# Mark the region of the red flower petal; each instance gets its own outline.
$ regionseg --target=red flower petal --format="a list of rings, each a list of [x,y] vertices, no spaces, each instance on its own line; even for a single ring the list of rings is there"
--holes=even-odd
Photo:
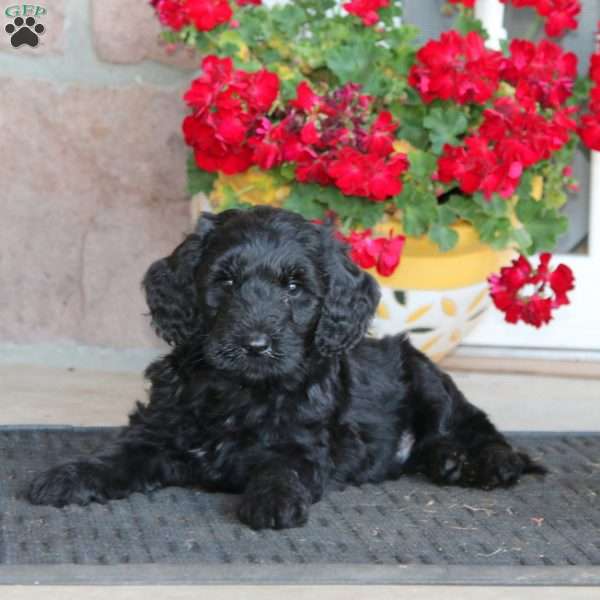
[[[190,20],[199,31],[209,31],[220,25],[229,21],[233,14],[231,8],[226,0],[187,0],[185,7]]]
[[[552,255],[548,253],[542,253],[540,259],[538,267],[535,271],[528,260],[523,255],[513,261],[511,266],[502,268],[499,275],[492,275],[488,280],[492,299],[496,307],[505,313],[505,321],[515,323],[521,320],[538,328],[552,319],[552,311],[560,306],[570,303],[566,293],[574,288],[574,280],[572,272],[566,265],[560,264],[554,271],[550,271],[549,265]]]

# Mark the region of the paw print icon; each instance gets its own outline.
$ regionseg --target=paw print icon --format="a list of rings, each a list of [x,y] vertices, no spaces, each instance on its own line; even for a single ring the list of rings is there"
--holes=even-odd
[[[45,29],[44,25],[37,23],[33,17],[29,17],[25,19],[21,17],[16,17],[13,22],[6,25],[5,30],[7,34],[11,36],[10,41],[12,46],[16,48],[24,44],[35,48],[39,42],[39,34],[44,33]]]

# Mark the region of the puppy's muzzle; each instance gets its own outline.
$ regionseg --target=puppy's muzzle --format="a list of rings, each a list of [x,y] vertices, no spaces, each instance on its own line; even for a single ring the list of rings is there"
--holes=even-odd
[[[256,355],[268,354],[272,348],[272,340],[266,333],[260,332],[254,332],[249,334],[244,343],[244,348],[248,353]]]

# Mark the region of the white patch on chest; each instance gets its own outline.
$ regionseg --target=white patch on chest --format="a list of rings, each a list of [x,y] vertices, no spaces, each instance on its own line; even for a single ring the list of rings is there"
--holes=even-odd
[[[396,460],[401,463],[405,463],[408,459],[410,455],[415,442],[414,434],[410,431],[405,431],[401,436],[398,444],[398,448],[396,452]]]

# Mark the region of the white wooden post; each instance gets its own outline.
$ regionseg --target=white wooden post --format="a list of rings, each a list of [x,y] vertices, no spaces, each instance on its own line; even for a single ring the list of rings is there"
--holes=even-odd
[[[504,26],[504,4],[497,0],[477,0],[475,4],[475,16],[481,20],[489,35],[487,45],[491,48],[500,49],[500,41],[507,37],[507,32]]]
[[[589,217],[590,223],[590,234],[588,238],[588,251],[590,257],[598,267],[598,274],[600,277],[600,182],[600,152],[591,152],[591,172]],[[600,298],[600,291],[598,295]]]

